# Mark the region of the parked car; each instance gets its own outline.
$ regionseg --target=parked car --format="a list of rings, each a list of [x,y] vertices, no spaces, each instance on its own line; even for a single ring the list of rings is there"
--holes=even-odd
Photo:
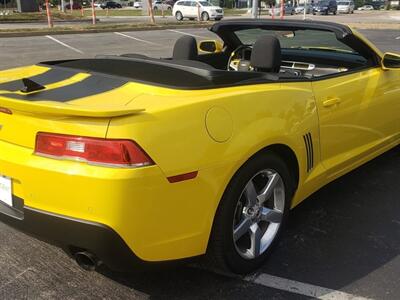
[[[284,8],[284,15],[294,15],[295,11],[295,8],[291,5],[285,5]],[[273,9],[275,10],[269,9],[269,15],[273,15],[278,16],[280,15],[280,6],[277,6]]]
[[[242,274],[252,272],[263,265],[278,244],[291,215],[289,211],[322,187],[396,146],[392,155],[397,155],[400,142],[399,102],[400,54],[381,52],[360,34],[344,24],[317,21],[297,22],[263,19],[253,20],[234,19],[214,24],[209,30],[225,43],[225,47],[216,47],[219,42],[209,40],[197,43],[195,37],[184,35],[175,43],[171,60],[148,58],[141,53],[133,58],[114,56],[65,60],[60,53],[60,60],[0,72],[0,121],[0,222],[60,246],[85,269],[94,270],[102,264],[116,271],[131,271],[156,262],[177,260],[206,254],[213,269]],[[361,188],[369,189],[374,195],[370,200],[379,203],[380,187],[358,184],[343,192],[347,196]],[[294,220],[291,232],[305,233],[304,223]],[[307,217],[317,222],[321,216],[329,220],[329,215],[312,213]],[[341,200],[332,214],[348,209]],[[198,54],[198,49],[209,50],[207,55]],[[275,255],[281,258],[288,253],[283,251]],[[329,200],[313,198],[313,203]],[[341,247],[339,239],[331,241]],[[374,166],[381,168],[379,159]],[[362,206],[353,210],[363,212]],[[296,32],[290,39],[288,32]],[[365,222],[376,222],[369,217]],[[376,182],[385,180],[377,176]],[[22,255],[22,249],[14,249]]]
[[[78,10],[82,9],[82,5],[78,3],[73,3],[72,9],[74,10]],[[71,9],[71,7],[70,3],[69,3],[65,5],[65,8],[69,10]]]
[[[136,1],[135,3],[134,1],[133,7],[138,9],[142,8],[142,2],[140,1]]]
[[[316,4],[313,9],[313,13],[314,15],[319,14],[323,14],[328,15],[329,13],[333,13],[335,16],[337,13],[337,4],[336,0],[323,0]]]
[[[111,9],[122,8],[122,5],[119,3],[112,1],[108,1],[106,2],[101,4],[101,8],[104,9]]]
[[[214,6],[214,5],[206,1],[190,1],[180,1],[176,2],[173,8],[173,14],[179,22],[185,18],[194,19],[198,17],[198,6],[200,6],[200,14],[201,20],[206,21],[213,19],[217,21],[222,19],[224,15],[222,8],[218,6]]]
[[[355,6],[353,1],[339,1],[337,4],[337,9],[339,13],[345,13],[350,14],[354,13]]]
[[[306,14],[312,13],[313,8],[311,4],[306,4],[306,6],[304,6],[304,4],[301,4],[296,7],[295,8],[295,13],[298,14],[304,13],[304,8],[306,7]]]
[[[158,0],[153,3],[153,9],[156,10],[172,10],[172,6],[163,1],[160,1]]]
[[[363,11],[367,11],[374,10],[374,7],[371,5],[365,5],[360,7],[356,10]]]
[[[95,9],[96,8],[101,8],[102,3],[96,2],[94,4]]]

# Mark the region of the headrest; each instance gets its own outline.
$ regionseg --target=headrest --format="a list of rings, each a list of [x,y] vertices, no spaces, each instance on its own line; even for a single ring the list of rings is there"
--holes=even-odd
[[[173,51],[173,59],[186,60],[197,60],[198,56],[197,43],[195,38],[191,36],[185,35],[181,37],[176,41]]]
[[[264,35],[257,39],[258,40],[254,43],[251,55],[251,65],[256,71],[267,72],[271,72],[278,73],[281,65],[281,48],[279,40],[275,36],[269,35]]]

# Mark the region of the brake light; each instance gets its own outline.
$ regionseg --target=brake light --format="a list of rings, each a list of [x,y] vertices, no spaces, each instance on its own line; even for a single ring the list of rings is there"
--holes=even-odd
[[[153,165],[154,163],[141,147],[131,140],[113,139],[106,139],[66,135],[46,133],[38,133],[36,139],[35,154],[54,158],[76,160],[86,162],[90,164],[94,164],[119,167],[139,167]]]

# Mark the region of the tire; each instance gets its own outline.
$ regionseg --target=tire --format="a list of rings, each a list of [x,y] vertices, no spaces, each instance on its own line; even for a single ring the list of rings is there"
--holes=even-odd
[[[207,12],[203,12],[201,15],[201,20],[203,21],[207,21],[211,18],[209,18],[209,14]]]
[[[172,10],[172,7],[168,7],[167,10],[170,11]]]
[[[279,240],[282,231],[287,221],[289,209],[294,191],[294,183],[290,171],[282,159],[273,153],[260,153],[250,160],[239,169],[229,184],[222,198],[216,213],[208,247],[206,257],[209,266],[219,271],[240,274],[246,274],[254,271],[260,267],[270,255]],[[245,194],[262,196],[259,192],[268,186],[271,181],[276,183],[270,191],[263,205],[259,206],[259,198],[247,197]],[[260,251],[252,251],[253,245],[258,244],[251,242],[251,231],[254,232],[253,237],[259,236],[260,246],[253,248]],[[250,211],[249,198],[256,199],[256,208]],[[266,216],[276,221],[257,220]],[[239,226],[248,229],[239,231]],[[249,190],[255,191],[256,193],[246,192]],[[274,206],[268,210],[266,206]],[[272,174],[279,174],[273,178]],[[251,186],[255,187],[255,189],[248,188]],[[246,222],[247,226],[241,226]]]
[[[159,10],[158,9],[156,5],[153,9],[155,11]]]
[[[223,18],[215,18],[215,21],[219,21]]]
[[[334,10],[333,15],[336,15],[337,13],[337,11],[335,11]]]
[[[182,21],[183,20],[183,16],[181,12],[179,11],[178,10],[175,14],[175,16],[178,21]]]

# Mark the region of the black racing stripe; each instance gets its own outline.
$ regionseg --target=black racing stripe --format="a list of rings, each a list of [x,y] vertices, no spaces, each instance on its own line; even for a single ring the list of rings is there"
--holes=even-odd
[[[113,78],[97,75],[93,75],[79,82],[58,88],[50,90],[44,90],[34,93],[25,95],[10,93],[1,94],[1,95],[9,98],[21,100],[32,101],[48,100],[58,102],[65,102],[79,99],[85,97],[91,96],[103,93],[118,88],[127,83],[128,82],[117,78]]]
[[[50,84],[65,80],[79,73],[80,71],[55,69],[51,69],[43,73],[35,76],[29,77],[29,79],[39,84],[44,86]],[[24,85],[21,78],[20,80],[16,80],[0,84],[0,90],[13,91],[18,91],[24,88]]]

